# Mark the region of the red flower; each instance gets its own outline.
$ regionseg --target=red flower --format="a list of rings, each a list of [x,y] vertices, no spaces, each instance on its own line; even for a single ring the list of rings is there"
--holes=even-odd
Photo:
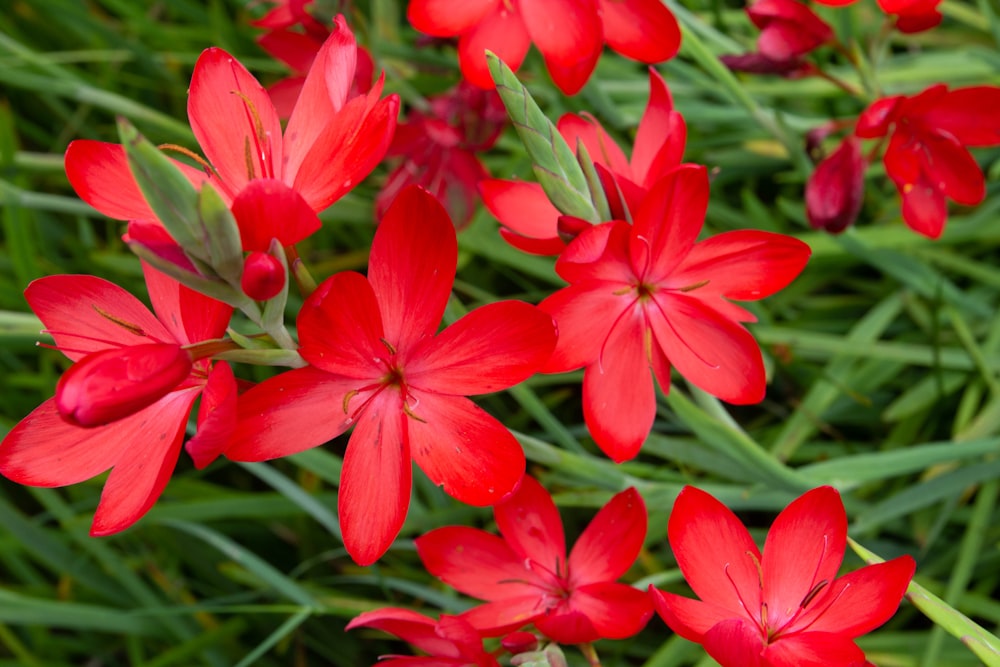
[[[805,190],[805,205],[810,224],[814,229],[823,229],[832,233],[839,233],[855,222],[863,202],[865,161],[858,139],[853,136],[848,136],[835,151],[819,163],[807,182]]]
[[[277,375],[241,396],[238,427],[226,456],[235,460],[258,461],[295,453],[324,443],[355,425],[344,459],[339,506],[346,549],[359,564],[370,564],[383,554],[402,527],[410,497],[411,457],[437,485],[462,502],[482,506],[496,503],[514,488],[524,472],[525,460],[520,446],[506,428],[464,396],[499,391],[522,381],[539,369],[554,348],[555,334],[551,318],[533,306],[517,301],[498,302],[477,309],[435,335],[449,297],[457,261],[456,231],[439,203],[429,194],[413,186],[399,195],[378,227],[371,249],[368,278],[349,271],[331,276],[309,298],[298,315],[300,353],[311,366]]]
[[[192,403],[202,394],[197,434],[187,445],[199,468],[205,466],[219,454],[235,421],[235,381],[228,364],[192,359],[185,346],[223,336],[233,309],[180,285],[176,281],[143,266],[155,316],[135,297],[105,280],[90,276],[50,276],[31,282],[24,295],[64,355],[76,362],[60,383],[57,397],[46,401],[13,428],[0,445],[0,473],[21,484],[48,487],[63,486],[89,479],[111,468],[91,529],[91,535],[107,535],[128,528],[148,510],[163,491],[177,462]]]
[[[937,8],[942,0],[878,0],[879,7],[887,14],[896,16],[895,28],[905,33],[914,33],[929,29],[939,24],[942,20],[942,16]],[[852,4],[857,0],[816,0],[821,4],[829,6],[844,6]]]
[[[401,157],[402,161],[389,176],[375,202],[376,216],[381,217],[400,191],[410,185],[419,185],[435,195],[448,211],[457,228],[462,229],[470,223],[479,200],[478,183],[490,175],[475,153],[487,150],[497,141],[508,117],[496,91],[480,89],[462,80],[454,89],[429,100],[429,113],[411,110],[405,123],[399,124],[386,157]]]
[[[947,216],[946,198],[969,206],[979,204],[985,196],[985,180],[980,168],[966,147],[1000,145],[1000,116],[993,111],[1000,105],[1000,87],[980,86],[948,90],[946,84],[937,84],[912,97],[896,96],[876,101],[860,115],[855,132],[861,138],[890,137],[883,159],[886,171],[902,196],[902,215],[906,224],[919,233],[937,239],[943,231]]]
[[[669,90],[659,73],[649,68],[650,94],[644,114],[639,124],[631,158],[627,158],[621,149],[594,118],[567,114],[559,119],[557,126],[564,139],[575,149],[579,141],[584,145],[600,176],[614,216],[618,219],[627,219],[626,211],[634,211],[653,184],[681,162],[686,142],[686,126],[680,113],[674,110]],[[487,179],[479,184],[485,205],[502,224],[501,234],[508,243],[526,252],[538,254],[560,254],[566,243],[559,235],[560,213],[548,200],[539,183]]]
[[[586,83],[595,67],[605,41],[615,50],[627,57],[649,63],[661,62],[674,56],[680,44],[680,32],[674,15],[658,0],[410,0],[407,17],[417,30],[439,37],[459,36],[459,62],[464,78],[482,88],[494,88],[485,59],[486,50],[494,51],[512,70],[518,70],[532,42],[540,50],[554,83],[567,95],[575,94]]]
[[[683,164],[654,185],[635,214],[633,225],[616,220],[586,229],[568,246],[556,264],[556,272],[571,284],[544,300],[539,307],[553,315],[560,332],[556,348],[542,372],[562,372],[584,367],[583,400],[585,422],[599,447],[618,463],[636,456],[650,429],[655,415],[655,395],[650,370],[664,392],[669,390],[671,364],[692,384],[731,403],[746,404],[761,401],[766,388],[762,355],[752,335],[739,323],[756,321],[753,315],[729,300],[758,300],[785,288],[803,269],[810,253],[808,246],[790,236],[750,230],[727,232],[696,243],[708,204],[709,184],[705,167]]]
[[[285,246],[301,240],[300,236],[288,237],[285,222],[289,211],[308,218],[293,228],[315,231],[320,224],[314,213],[322,211],[366,176],[383,157],[393,134],[399,99],[395,94],[380,100],[383,82],[379,81],[367,95],[349,99],[357,55],[356,41],[342,17],[337,17],[336,28],[319,51],[284,133],[272,102],[257,80],[229,54],[218,48],[207,49],[198,59],[191,81],[188,112],[193,131],[211,165],[208,175],[190,168],[184,169],[196,186],[208,180],[234,209],[263,210],[269,214],[248,221],[237,215],[242,232],[278,238]],[[67,176],[80,197],[111,218],[155,220],[131,174],[121,145],[85,140],[72,141],[65,156]],[[265,231],[245,229],[265,224]],[[248,249],[265,251],[267,246]]]
[[[641,496],[631,487],[613,497],[582,533],[567,559],[562,521],[549,493],[533,477],[525,476],[517,492],[493,508],[501,537],[462,525],[437,529],[415,540],[418,552],[428,571],[459,591],[489,601],[460,615],[486,636],[499,636],[532,623],[540,632],[556,642],[570,644],[629,637],[642,629],[653,612],[648,597],[634,587],[614,582],[632,566],[642,546],[647,530],[647,514]]]
[[[796,0],[758,0],[745,9],[751,20],[761,31],[757,44],[758,51],[766,58],[775,61],[788,61],[804,55],[820,46],[833,40],[834,34],[832,28],[818,16],[806,5]]]
[[[777,517],[766,539],[763,556],[739,519],[715,498],[695,488],[686,486],[677,498],[668,525],[668,538],[681,570],[700,601],[649,588],[658,613],[676,634],[703,645],[708,653],[724,667],[850,667],[864,664],[864,654],[852,640],[885,623],[895,612],[915,570],[915,563],[909,556],[865,567],[837,579],[846,546],[847,520],[839,494],[831,487],[818,487],[795,500]]]
[[[346,626],[347,630],[363,627],[375,628],[394,635],[429,655],[425,657],[383,656],[378,663],[378,667],[470,667],[500,667],[497,659],[483,649],[481,636],[461,617],[444,615],[437,621],[410,610],[395,608],[384,608],[360,614]]]

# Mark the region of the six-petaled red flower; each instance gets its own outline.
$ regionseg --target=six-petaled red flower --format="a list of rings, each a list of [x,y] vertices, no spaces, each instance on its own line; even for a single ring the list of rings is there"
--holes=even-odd
[[[820,487],[804,494],[778,515],[767,536],[762,554],[739,519],[718,500],[694,487],[685,487],[675,502],[668,525],[668,539],[682,573],[700,601],[649,587],[658,613],[675,632],[689,640],[703,644],[708,653],[724,667],[850,667],[863,664],[864,654],[853,640],[886,622],[895,612],[914,572],[915,562],[908,555],[877,565],[871,565],[837,578],[846,547],[847,519],[839,494],[832,487]]]
[[[460,591],[488,602],[461,615],[486,636],[499,636],[532,623],[543,634],[556,642],[569,644],[591,642],[601,638],[619,639],[631,636],[643,628],[652,612],[648,598],[639,590],[617,581],[631,566],[638,555],[646,535],[647,517],[643,500],[633,488],[615,495],[582,533],[567,558],[562,520],[550,495],[533,477],[526,476],[516,492],[493,509],[501,537],[465,526],[442,527],[416,539],[419,554],[429,572]]]
[[[280,457],[320,445],[354,426],[344,459],[338,503],[345,545],[356,562],[369,565],[383,554],[402,527],[410,497],[412,459],[449,494],[465,503],[482,506],[495,504],[514,489],[524,472],[525,460],[520,445],[503,425],[465,397],[506,389],[534,374],[547,359],[556,342],[552,319],[536,307],[517,301],[496,302],[477,309],[436,334],[451,291],[457,265],[457,235],[445,211],[433,196],[415,186],[403,191],[383,217],[372,244],[368,276],[346,271],[328,278],[306,301],[297,319],[301,354],[310,365],[269,379],[241,396],[238,412],[239,423],[227,456],[234,460],[256,461]]]

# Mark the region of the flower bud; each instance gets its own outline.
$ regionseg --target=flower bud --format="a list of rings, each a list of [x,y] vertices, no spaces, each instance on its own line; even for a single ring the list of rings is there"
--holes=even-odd
[[[534,651],[538,650],[539,644],[537,637],[532,633],[524,631],[518,631],[506,635],[501,641],[501,646],[507,651],[515,655]]]
[[[286,278],[284,267],[278,259],[265,252],[256,251],[249,253],[244,263],[244,268],[241,280],[241,286],[245,294],[256,301],[266,301],[278,295],[284,287]]]
[[[861,151],[859,140],[853,136],[848,136],[835,151],[819,164],[808,181],[805,190],[805,202],[810,225],[816,229],[823,229],[832,233],[840,233],[854,222],[860,210],[863,199],[865,161]]]
[[[835,38],[831,27],[817,15],[806,5],[796,0],[758,0],[745,9],[751,21],[761,30],[757,45],[759,53],[773,61],[787,61],[804,55]]]
[[[57,382],[55,400],[57,409],[65,420],[77,426],[90,427],[103,425],[128,416],[154,403],[175,388],[191,374],[192,358],[179,344],[155,343],[99,351],[89,354],[71,367]]]

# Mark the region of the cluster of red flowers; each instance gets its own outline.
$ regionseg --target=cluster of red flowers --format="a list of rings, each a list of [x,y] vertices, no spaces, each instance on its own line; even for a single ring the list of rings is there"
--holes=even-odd
[[[301,0],[284,3],[258,23],[269,30],[259,42],[296,73],[267,90],[234,58],[218,48],[206,49],[194,67],[187,114],[204,158],[186,147],[166,146],[190,162],[170,160],[132,135],[121,145],[79,139],[66,149],[69,181],[84,200],[109,217],[130,221],[126,240],[141,258],[154,313],[120,288],[91,276],[54,276],[31,283],[25,296],[59,349],[73,362],[50,399],[20,422],[0,443],[0,473],[23,484],[58,487],[111,471],[91,528],[95,536],[121,531],[143,517],[164,489],[178,460],[190,411],[198,397],[197,432],[184,446],[199,469],[219,458],[260,462],[318,447],[349,430],[337,505],[347,552],[362,566],[379,560],[400,532],[410,503],[412,462],[456,500],[493,509],[499,536],[462,525],[435,529],[415,541],[429,573],[485,604],[437,621],[404,609],[364,613],[348,626],[383,629],[427,652],[431,659],[391,659],[384,664],[498,665],[482,642],[530,627],[550,641],[575,644],[632,636],[656,611],[677,634],[700,643],[722,666],[864,665],[854,638],[884,623],[895,611],[915,569],[908,556],[837,577],[846,547],[846,516],[837,491],[827,486],[806,493],[779,515],[761,552],[734,514],[707,493],[688,487],[676,499],[667,533],[679,567],[699,600],[617,582],[637,560],[646,538],[647,509],[635,488],[620,492],[597,514],[567,556],[561,517],[549,493],[526,472],[525,454],[508,428],[468,398],[513,387],[534,374],[583,370],[582,412],[593,441],[617,463],[638,456],[656,415],[656,386],[668,393],[674,371],[697,388],[732,404],[760,403],[766,393],[766,375],[760,347],[744,325],[756,316],[733,301],[761,300],[787,287],[805,268],[811,249],[792,236],[746,229],[701,237],[711,184],[706,167],[683,162],[687,128],[662,77],[650,68],[650,95],[629,156],[591,116],[567,114],[557,124],[558,135],[594,175],[592,195],[608,214],[589,220],[565,213],[541,184],[491,179],[476,154],[493,146],[504,127],[503,107],[489,75],[484,51],[491,48],[516,69],[534,43],[556,85],[569,95],[584,87],[605,44],[636,61],[658,62],[674,56],[681,40],[677,22],[660,0],[411,0],[408,15],[415,28],[437,37],[456,37],[464,82],[397,122],[399,98],[389,94],[341,15],[329,27],[312,17]],[[1000,88],[934,86],[917,95],[879,98],[861,113],[842,146],[818,165],[805,193],[812,225],[840,232],[861,211],[865,168],[884,145],[885,170],[900,192],[905,223],[931,238],[942,234],[948,199],[972,206],[985,196],[984,177],[966,147],[1000,144]],[[501,237],[520,251],[557,256],[555,271],[567,284],[535,305],[507,300],[478,307],[441,329],[459,263],[456,231],[469,221],[480,198],[501,222]],[[387,156],[400,160],[375,203],[378,220],[366,274],[344,271],[315,284],[295,248],[322,227],[318,214],[365,178]],[[729,62],[734,68],[800,74],[816,71],[804,56],[837,40],[830,26],[797,0],[758,0],[747,12],[761,32],[757,52]],[[941,19],[933,1],[879,2],[902,31],[926,30]],[[234,379],[230,359],[289,368],[250,388]],[[283,314],[291,281],[304,293],[294,339],[285,328]],[[226,331],[236,307],[267,334],[257,338]],[[511,639],[502,645],[515,652],[535,644]],[[866,157],[863,139],[878,143]]]

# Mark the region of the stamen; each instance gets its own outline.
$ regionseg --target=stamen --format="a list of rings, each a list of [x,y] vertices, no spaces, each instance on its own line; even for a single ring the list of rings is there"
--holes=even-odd
[[[641,235],[637,235],[635,239],[639,241],[646,247],[642,257],[642,267],[637,273],[641,282],[646,276],[650,265],[652,252],[651,249],[651,245],[649,239]]]
[[[256,149],[256,154],[260,161],[261,170],[263,178],[273,178],[273,169],[269,169],[269,162],[268,158],[270,151],[265,149],[265,146],[269,147],[268,137],[259,113],[250,97],[238,90],[232,90],[231,93],[241,97],[250,116],[251,123],[254,129],[254,141]],[[245,138],[246,143],[249,147],[249,138]]]
[[[758,574],[758,583],[762,591],[763,589],[763,571],[762,566],[757,556],[748,550],[744,553],[749,556],[754,564]]]
[[[161,144],[157,147],[163,151],[172,151],[180,153],[198,163],[209,176],[218,175],[210,164],[203,158],[189,149],[179,145],[167,143],[168,144]]]
[[[693,291],[702,287],[709,284],[710,280],[707,279],[700,282],[681,288],[677,291],[684,292],[688,292]]]
[[[805,597],[800,604],[800,608],[804,609],[820,592],[824,588],[829,584],[828,580],[822,580],[816,584],[813,588]]]
[[[246,171],[248,180],[254,180],[256,172],[249,137],[244,137],[244,154]]]
[[[347,415],[349,412],[349,404],[351,400],[355,396],[361,392],[356,389],[347,392],[344,397],[342,402],[342,406],[344,414]]]
[[[391,354],[395,355],[397,352],[396,348],[389,342],[384,338],[380,337],[379,339]]]
[[[92,308],[101,316],[108,320],[138,336],[147,337],[147,335],[140,326],[117,317],[105,311],[95,304],[92,304]]]
[[[411,418],[422,423],[427,423],[427,421],[413,413],[409,405],[404,400],[403,405],[403,410],[406,415]]]

